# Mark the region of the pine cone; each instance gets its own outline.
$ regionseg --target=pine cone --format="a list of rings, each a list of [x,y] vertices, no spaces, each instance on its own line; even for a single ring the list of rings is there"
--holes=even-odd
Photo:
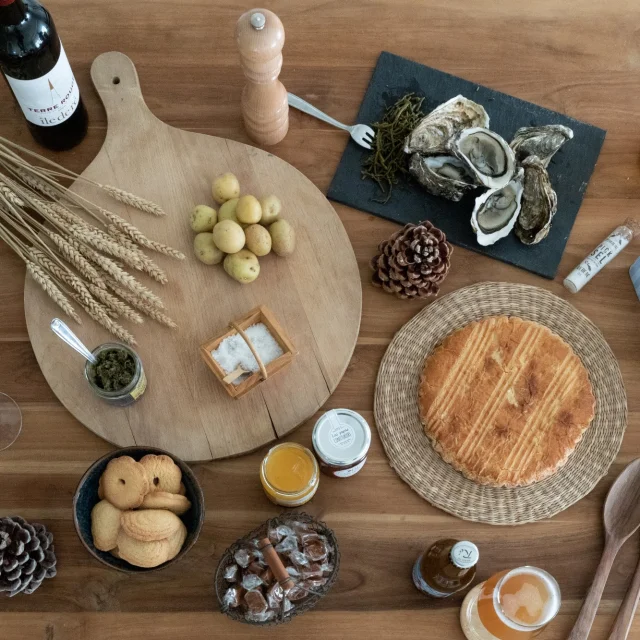
[[[403,299],[412,298],[424,298],[437,295],[439,291],[439,286],[446,276],[450,266],[450,258],[453,248],[447,241],[444,233],[432,225],[428,220],[417,225],[409,224],[394,234],[386,241],[381,243],[378,248],[379,253],[371,260],[371,267],[374,272],[372,279],[373,284]]]
[[[26,594],[31,594],[40,586],[44,578],[53,578],[56,574],[56,560],[53,543],[53,535],[41,524],[29,524],[23,518],[15,516],[0,518],[0,592],[7,592],[10,597],[22,592]]]

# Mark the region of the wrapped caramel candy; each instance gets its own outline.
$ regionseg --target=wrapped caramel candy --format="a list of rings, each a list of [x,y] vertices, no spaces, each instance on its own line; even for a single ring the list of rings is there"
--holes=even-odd
[[[231,564],[225,568],[224,575],[225,580],[229,582],[236,582],[238,578],[238,574],[239,568],[237,564]]]
[[[320,561],[325,559],[328,554],[328,548],[326,538],[323,537],[316,534],[307,534],[302,537],[302,541],[304,552],[312,561]]]
[[[246,612],[245,617],[248,621],[257,622],[266,622],[270,620],[275,619],[276,615],[275,611],[271,610],[267,610],[267,611],[259,613],[252,613],[248,611]]]
[[[252,573],[245,573],[243,576],[241,584],[242,584],[242,587],[248,591],[252,591],[257,589],[264,584],[260,576]]]
[[[303,552],[296,550],[289,552],[288,556],[289,558],[297,568],[309,566],[310,562],[309,556],[308,558]]]
[[[253,562],[249,564],[250,565],[246,568],[246,572],[258,575],[262,574],[265,569],[264,566],[263,566],[256,562]]]
[[[244,601],[247,608],[247,612],[253,615],[267,612],[268,605],[261,591],[257,589],[246,591],[244,597]]]
[[[299,549],[298,548],[298,538],[294,535],[292,536],[288,536],[284,538],[275,546],[275,550],[279,553],[285,553]]]
[[[296,567],[288,565],[290,566],[285,566],[286,569],[290,576],[295,579],[300,577],[300,573],[299,571]]]
[[[305,580],[304,585],[312,591],[317,589],[325,585],[328,579],[327,577],[315,577],[317,578],[312,578]]]
[[[301,583],[296,583],[293,587],[286,592],[286,597],[292,602],[297,602],[305,598],[308,594],[308,589],[304,587]]]
[[[268,532],[268,537],[271,543],[275,545],[279,542],[285,538],[290,537],[295,537],[296,533],[292,528],[285,525],[279,525],[279,526],[270,528]]]
[[[239,549],[234,555],[234,559],[239,566],[243,568],[247,568],[250,563],[251,557],[250,552],[246,549]]]
[[[284,592],[281,585],[279,583],[275,583],[267,589],[267,600],[269,608],[275,610],[280,610],[281,605],[283,601],[284,596]]]
[[[237,608],[241,603],[241,597],[242,589],[238,586],[233,586],[228,588],[224,595],[223,602],[224,606],[228,608]]]
[[[301,569],[301,576],[303,580],[322,578],[323,576],[323,570],[321,565],[317,563],[313,563]]]

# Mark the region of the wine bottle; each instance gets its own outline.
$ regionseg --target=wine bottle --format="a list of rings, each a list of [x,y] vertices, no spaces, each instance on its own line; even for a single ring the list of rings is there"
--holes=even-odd
[[[31,133],[37,142],[52,150],[62,150],[74,147],[85,137],[87,130],[87,113],[80,96],[79,89],[54,24],[52,17],[44,7],[34,0],[0,0],[0,68],[24,115]]]

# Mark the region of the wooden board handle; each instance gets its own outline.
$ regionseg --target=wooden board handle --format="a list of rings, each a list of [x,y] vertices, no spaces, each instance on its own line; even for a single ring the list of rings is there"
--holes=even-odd
[[[101,54],[93,62],[91,68],[91,76],[95,87],[104,105],[109,123],[108,131],[117,130],[117,135],[121,136],[123,127],[139,126],[138,115],[150,116],[155,120],[145,103],[142,94],[137,72],[134,63],[129,57],[122,53],[113,51]]]

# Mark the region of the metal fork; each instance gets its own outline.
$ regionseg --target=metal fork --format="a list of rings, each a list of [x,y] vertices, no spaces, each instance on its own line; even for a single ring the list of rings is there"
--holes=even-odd
[[[289,105],[321,120],[338,128],[349,132],[353,140],[361,146],[367,149],[371,149],[371,144],[375,137],[375,133],[373,129],[366,125],[359,124],[352,126],[348,126],[341,123],[321,111],[309,103],[292,93],[288,93],[288,103]]]

